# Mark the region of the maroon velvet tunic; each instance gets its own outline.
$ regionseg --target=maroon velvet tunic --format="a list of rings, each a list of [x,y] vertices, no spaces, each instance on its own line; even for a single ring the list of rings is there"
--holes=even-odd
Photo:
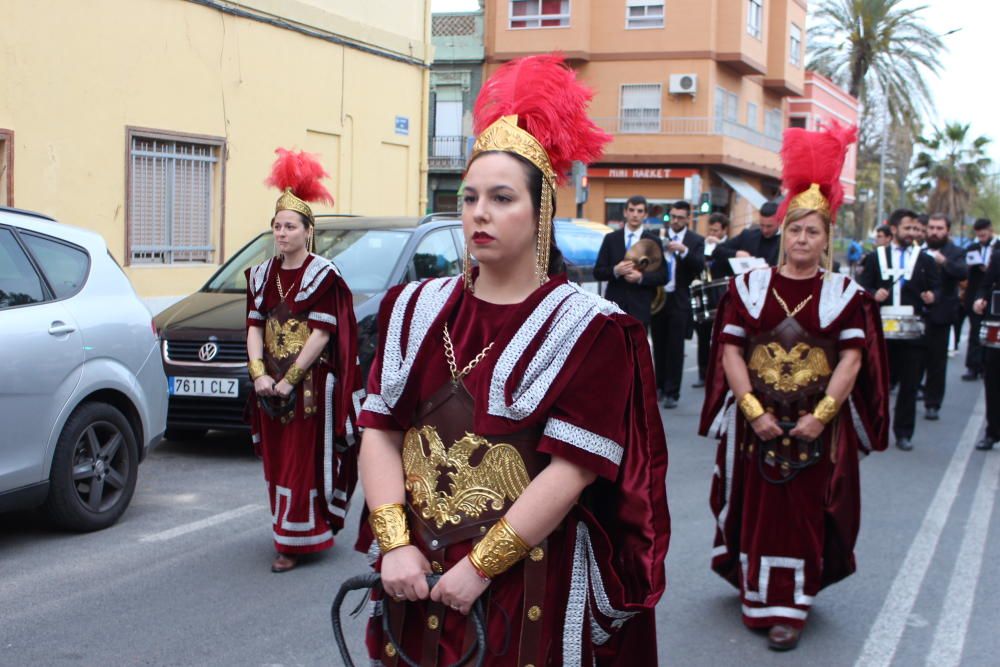
[[[839,275],[828,278],[846,290],[839,309],[823,296],[824,277],[796,280],[782,276],[773,269],[761,269],[773,273],[765,291],[758,289],[756,297],[764,302],[755,318],[745,298],[752,288],[740,295],[736,281],[748,287],[748,275],[735,278],[718,311],[701,434],[720,436],[709,504],[717,520],[711,568],[740,589],[744,624],[750,627],[767,627],[782,623],[802,628],[814,597],[822,588],[851,574],[856,569],[853,551],[860,523],[859,453],[886,447],[885,418],[888,393],[884,344],[879,318],[868,296]],[[748,341],[758,334],[772,330],[788,317],[774,293],[781,296],[790,311],[812,296],[795,318],[807,334],[836,341],[838,351],[853,348],[863,350],[863,365],[849,401],[822,434],[822,457],[786,483],[776,484],[765,480],[760,471],[761,442],[732,399],[722,368],[721,355],[724,344],[738,345],[745,353]],[[801,415],[776,415],[780,420],[796,422]],[[825,308],[828,321],[824,327],[820,313]]]
[[[342,527],[348,500],[356,482],[355,409],[362,397],[360,374],[356,361],[356,328],[349,289],[332,267],[319,272],[308,269],[313,262],[330,265],[323,259],[311,254],[301,267],[292,270],[280,269],[276,261],[267,271],[264,264],[248,271],[247,310],[247,327],[265,328],[271,312],[281,304],[275,275],[279,275],[292,318],[305,324],[310,332],[316,329],[330,331],[330,342],[323,354],[310,369],[310,375],[297,386],[298,397],[295,409],[283,423],[280,418],[272,418],[258,406],[255,393],[249,397],[248,412],[255,449],[261,457],[272,517],[272,534],[276,551],[290,554],[315,552],[332,547],[335,533]],[[314,408],[306,412],[305,392],[310,394]],[[275,369],[268,370],[276,382],[282,378]],[[255,286],[254,271],[259,271],[260,284]]]
[[[513,432],[532,422],[546,427],[536,450],[547,456],[559,456],[600,476],[547,542],[547,583],[541,619],[545,661],[527,661],[549,665],[563,664],[565,656],[578,655],[584,663],[643,665],[656,665],[655,632],[651,608],[662,590],[662,563],[669,526],[665,496],[656,493],[663,488],[666,453],[661,430],[650,433],[644,419],[644,393],[654,402],[648,346],[643,345],[644,356],[635,352],[635,340],[643,334],[632,318],[597,316],[566,357],[542,407],[524,420],[504,419],[484,410],[498,359],[545,295],[566,282],[556,277],[523,304],[492,305],[458,288],[428,330],[405,391],[395,410],[371,409],[380,402],[384,339],[369,376],[369,398],[359,420],[360,426],[404,432],[411,424],[413,406],[431,396],[451,379],[443,345],[443,323],[447,322],[460,371],[492,341],[495,346],[463,382],[475,400],[475,434],[486,437]],[[601,621],[617,627],[625,620],[637,615],[610,637],[581,605],[579,619],[573,622],[573,567],[587,567],[587,553],[579,554],[582,544],[591,545],[590,580],[574,593],[594,600],[594,589],[617,588],[612,599],[624,598],[617,577],[599,574],[602,569],[611,570],[610,538],[606,515],[613,512],[618,493],[613,489],[640,483],[636,472],[629,481],[623,480],[623,445],[630,447],[641,430],[644,442],[634,444],[637,459],[646,447],[659,452],[645,467],[659,477],[645,495],[656,507],[656,515],[638,516],[644,509],[640,502],[633,509],[637,520],[661,532],[644,576],[653,577],[652,589],[642,587],[644,598],[625,609],[608,609],[604,596]],[[489,650],[488,666],[521,665],[526,660],[517,653],[524,615],[523,562],[493,580],[484,597],[487,605]],[[466,635],[467,618],[456,612],[445,610],[437,665],[453,664],[460,657]],[[426,603],[408,603],[401,645],[411,657],[419,661],[427,619]],[[368,646],[372,660],[387,660],[380,619],[373,617],[368,630]],[[448,546],[442,569],[446,571],[470,552],[474,539]],[[389,295],[380,315],[383,338],[397,290]],[[529,362],[540,341],[532,341],[518,368]],[[364,525],[358,548],[367,549],[370,536]],[[411,540],[424,551],[428,551],[411,529]],[[586,443],[576,436],[589,433]],[[625,637],[631,635],[627,648],[622,645]],[[639,550],[630,555],[642,560]]]

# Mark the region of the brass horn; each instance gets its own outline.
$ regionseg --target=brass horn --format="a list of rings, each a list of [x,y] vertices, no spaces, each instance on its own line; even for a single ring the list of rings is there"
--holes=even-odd
[[[648,239],[640,239],[625,254],[624,259],[632,262],[636,269],[643,273],[649,273],[658,270],[661,266],[663,262],[663,254],[661,246],[655,241]]]

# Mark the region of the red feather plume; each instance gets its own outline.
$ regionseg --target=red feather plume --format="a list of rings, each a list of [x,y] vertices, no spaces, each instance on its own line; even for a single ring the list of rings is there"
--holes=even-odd
[[[307,202],[323,202],[331,205],[335,202],[332,196],[319,180],[329,175],[314,155],[301,151],[297,153],[283,148],[278,148],[274,151],[278,156],[272,166],[270,174],[265,183],[282,191],[290,187],[293,194],[300,199]]]
[[[577,81],[575,73],[567,66],[561,54],[547,54],[521,58],[504,64],[485,83],[477,99],[474,110],[474,131],[478,135],[502,116],[517,114],[519,126],[538,140],[545,150],[560,183],[564,182],[574,160],[590,164],[601,157],[604,145],[613,138],[595,125],[586,114],[586,109],[593,96],[592,90]]]
[[[824,130],[813,132],[798,128],[788,128],[784,133],[781,154],[783,164],[782,184],[787,193],[777,213],[778,219],[783,219],[793,198],[811,187],[814,183],[819,185],[822,193],[828,200],[831,212],[831,222],[835,222],[837,212],[844,200],[844,192],[840,179],[849,146],[857,140],[858,128],[854,126],[845,126],[832,120]]]

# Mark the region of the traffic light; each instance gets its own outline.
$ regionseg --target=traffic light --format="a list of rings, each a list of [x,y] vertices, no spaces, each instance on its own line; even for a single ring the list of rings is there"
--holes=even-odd
[[[705,192],[700,194],[699,214],[710,214],[712,211],[711,192]]]
[[[663,216],[662,217],[664,223],[667,224],[670,222],[670,216],[669,212],[664,212]]]

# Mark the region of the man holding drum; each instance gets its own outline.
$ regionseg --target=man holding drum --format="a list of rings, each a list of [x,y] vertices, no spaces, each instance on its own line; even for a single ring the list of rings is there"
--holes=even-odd
[[[990,450],[1000,439],[1000,302],[1000,245],[993,251],[973,305],[974,312],[981,317],[981,338],[983,357],[984,380],[986,397],[986,431],[984,436],[975,447],[980,450]]]
[[[898,209],[890,215],[889,223],[893,230],[893,241],[889,246],[879,247],[867,257],[858,282],[873,295],[880,305],[888,352],[890,369],[899,386],[894,412],[893,427],[897,448],[906,451],[911,450],[914,427],[918,385],[924,357],[927,353],[927,343],[925,335],[927,309],[936,300],[941,284],[940,272],[934,260],[923,252],[915,243],[919,225],[916,212],[904,209]]]

